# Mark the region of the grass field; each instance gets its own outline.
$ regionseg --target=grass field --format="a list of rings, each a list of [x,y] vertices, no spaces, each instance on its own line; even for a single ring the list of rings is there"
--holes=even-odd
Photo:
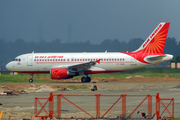
[[[151,77],[155,76],[162,77],[167,76],[171,77],[180,78],[180,69],[162,68],[144,68],[140,69],[134,70],[118,73],[114,73],[98,74],[94,74],[89,76],[92,78],[112,78],[110,77],[118,78],[122,79],[128,76],[132,76],[141,75],[147,77]],[[10,75],[10,72],[8,71],[1,71],[0,80],[0,82],[28,82],[30,75],[28,74],[23,74],[19,73],[18,75]],[[32,77],[34,78],[34,82],[52,82],[54,81],[51,81],[50,76],[49,74],[36,74]],[[72,79],[75,80],[80,78],[83,76],[77,76]],[[60,80],[59,82],[61,82]]]
[[[172,120],[180,120],[180,118],[171,118],[173,119],[169,119]]]

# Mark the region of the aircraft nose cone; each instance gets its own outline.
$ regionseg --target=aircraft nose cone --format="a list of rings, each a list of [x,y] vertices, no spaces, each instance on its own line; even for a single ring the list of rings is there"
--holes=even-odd
[[[7,71],[8,70],[11,70],[11,66],[9,62],[6,66]]]

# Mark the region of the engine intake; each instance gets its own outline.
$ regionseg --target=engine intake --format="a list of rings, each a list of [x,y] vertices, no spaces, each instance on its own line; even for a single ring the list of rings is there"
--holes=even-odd
[[[51,79],[63,79],[72,78],[72,77],[76,75],[74,73],[70,73],[68,69],[56,68],[52,68],[50,71]]]

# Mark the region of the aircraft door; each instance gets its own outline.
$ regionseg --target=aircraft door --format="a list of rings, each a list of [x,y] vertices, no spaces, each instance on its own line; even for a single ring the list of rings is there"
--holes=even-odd
[[[131,54],[131,65],[137,65],[136,62],[136,54]]]
[[[27,58],[27,66],[32,66],[33,60],[33,56],[31,55],[30,54]]]

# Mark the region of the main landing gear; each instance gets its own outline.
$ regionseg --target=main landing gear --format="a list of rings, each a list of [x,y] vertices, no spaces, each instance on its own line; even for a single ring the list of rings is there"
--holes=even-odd
[[[33,73],[31,73],[31,78],[30,76],[29,82],[32,83],[33,81]]]
[[[92,81],[91,80],[91,78],[87,76],[88,77],[84,77],[84,75],[81,79],[82,84],[83,83]]]

